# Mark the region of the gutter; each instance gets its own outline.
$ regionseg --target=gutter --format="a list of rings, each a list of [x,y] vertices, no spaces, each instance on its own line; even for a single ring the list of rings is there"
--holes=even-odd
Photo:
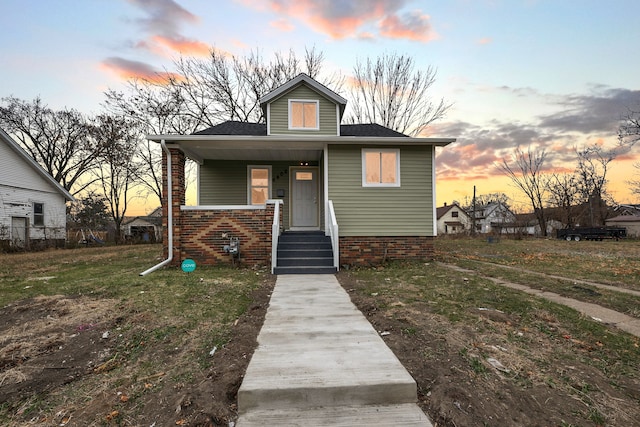
[[[161,145],[167,156],[167,203],[169,203],[167,208],[168,246],[168,258],[156,265],[139,274],[140,276],[144,276],[156,270],[169,264],[173,259],[173,229],[172,194],[172,179],[171,154],[166,146],[164,138],[160,141]]]

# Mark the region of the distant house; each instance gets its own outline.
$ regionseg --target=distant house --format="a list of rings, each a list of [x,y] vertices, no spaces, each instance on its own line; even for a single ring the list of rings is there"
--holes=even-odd
[[[626,233],[627,237],[640,238],[640,215],[620,215],[615,217],[607,219],[605,222],[606,226],[618,227],[622,227],[626,228]]]
[[[508,227],[516,222],[516,216],[504,203],[495,201],[497,202],[491,202],[484,205],[477,206],[475,210],[470,212],[473,221],[475,221],[476,233],[506,233]]]
[[[130,241],[136,241],[150,243],[160,242],[162,239],[162,208],[157,208],[148,215],[131,217],[125,217],[121,225],[123,233],[126,239]]]
[[[74,201],[74,197],[56,181],[4,131],[0,128],[0,245],[5,248],[26,249],[42,246],[64,246],[66,235],[66,201]]]
[[[436,209],[437,223],[437,230],[439,235],[454,234],[458,234],[468,232],[471,230],[471,217],[456,203],[449,205],[446,204]]]
[[[377,124],[341,124],[347,100],[303,73],[261,97],[259,101],[267,123],[225,122],[191,135],[156,135],[148,137],[163,146],[163,210],[168,225],[165,229],[165,262],[177,265],[187,257],[201,264],[231,263],[236,259],[248,265],[272,265],[272,271],[335,272],[340,265],[369,265],[392,259],[424,259],[433,256],[433,239],[436,235],[435,204],[435,150],[456,140],[452,138],[413,138]],[[187,157],[198,163],[198,206],[185,206],[184,162]]]

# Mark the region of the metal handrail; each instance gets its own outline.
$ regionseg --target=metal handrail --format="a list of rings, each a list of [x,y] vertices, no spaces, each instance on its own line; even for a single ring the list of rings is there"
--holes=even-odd
[[[339,269],[339,227],[337,221],[333,204],[331,200],[327,200],[327,209],[329,213],[330,224],[329,225],[329,232],[332,244],[334,265],[338,271]]]
[[[272,246],[271,267],[272,275],[275,271],[275,268],[277,264],[277,251],[278,243],[280,232],[280,206],[282,202],[281,200],[275,200],[274,213],[274,217],[272,225]]]

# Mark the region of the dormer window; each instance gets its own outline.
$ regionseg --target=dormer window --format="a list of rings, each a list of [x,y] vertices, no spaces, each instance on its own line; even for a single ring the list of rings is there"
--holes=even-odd
[[[289,129],[306,130],[319,130],[319,102],[316,100],[289,100]]]

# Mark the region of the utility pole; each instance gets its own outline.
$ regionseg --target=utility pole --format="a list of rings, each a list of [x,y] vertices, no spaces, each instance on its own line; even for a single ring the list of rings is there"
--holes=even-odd
[[[476,231],[476,186],[474,185],[473,189],[472,210],[472,224],[471,235],[475,237]]]

